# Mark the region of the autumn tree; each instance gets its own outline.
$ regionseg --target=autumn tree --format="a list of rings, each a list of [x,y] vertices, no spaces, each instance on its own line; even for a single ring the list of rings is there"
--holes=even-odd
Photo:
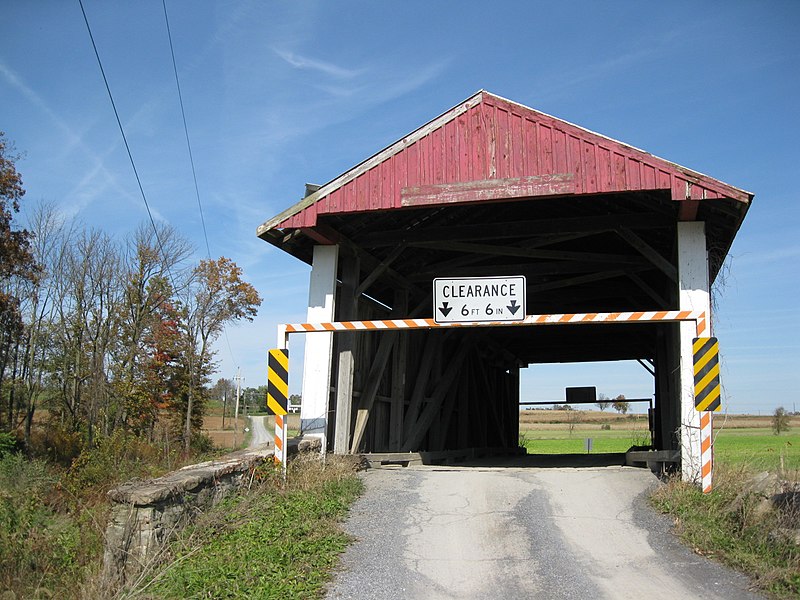
[[[36,276],[36,266],[30,251],[30,235],[25,229],[15,229],[13,222],[13,215],[19,212],[19,203],[25,192],[22,183],[21,175],[17,172],[15,164],[19,157],[14,152],[14,148],[6,139],[4,133],[0,131],[0,397],[4,396],[6,411],[0,412],[0,420],[6,415],[6,429],[10,430],[14,428],[15,398],[13,385],[7,391],[3,385],[9,374],[13,384],[17,376],[20,354],[20,342],[24,329],[19,296],[14,294],[14,287],[19,280],[34,281]]]
[[[192,432],[202,420],[202,390],[212,369],[213,357],[212,344],[222,332],[226,325],[243,319],[252,321],[261,303],[261,298],[253,286],[242,280],[242,269],[228,258],[222,257],[216,260],[202,260],[194,270],[190,285],[185,296],[185,328],[187,345],[186,366],[191,380],[183,405],[183,431],[185,450],[189,452]]]
[[[158,419],[160,411],[171,408],[187,390],[188,382],[185,371],[181,367],[181,362],[183,345],[179,311],[166,299],[159,304],[148,329],[143,338],[145,357],[143,361],[143,377],[138,381],[127,404],[129,411],[128,422],[137,433],[146,433],[152,440],[154,427]]]
[[[142,390],[137,388],[147,376],[145,363],[152,359],[152,340],[157,337],[157,329],[163,327],[164,310],[175,312],[171,316],[177,325],[178,311],[172,299],[186,284],[186,276],[182,267],[192,250],[191,245],[170,225],[159,224],[154,228],[148,223],[142,223],[128,240],[123,258],[124,284],[120,309],[119,335],[115,349],[115,383],[118,395],[125,399],[123,409],[119,416],[119,424],[127,426],[129,415],[133,423],[138,420],[130,411],[141,411]]]

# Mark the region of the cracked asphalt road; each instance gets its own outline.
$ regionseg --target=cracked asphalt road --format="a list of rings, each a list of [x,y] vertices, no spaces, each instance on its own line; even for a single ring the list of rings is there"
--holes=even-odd
[[[477,598],[615,599],[753,599],[762,597],[748,591],[748,579],[686,550],[670,532],[671,521],[648,507],[647,492],[657,481],[649,471],[624,467],[572,468],[535,468],[522,466],[522,461],[511,460],[502,466],[440,467],[430,466],[372,470],[363,474],[367,490],[354,506],[345,528],[358,540],[343,554],[341,566],[328,590],[327,599],[468,599]]]

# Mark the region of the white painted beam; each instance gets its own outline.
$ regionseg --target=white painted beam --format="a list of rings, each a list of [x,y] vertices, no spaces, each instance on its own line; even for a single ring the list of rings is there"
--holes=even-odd
[[[705,312],[707,329],[704,335],[710,335],[711,317],[708,257],[704,222],[678,222],[677,227],[679,291],[679,309]],[[680,382],[682,479],[700,483],[701,471],[700,413],[694,408],[694,383],[692,341],[697,335],[695,323],[690,321],[680,322]]]
[[[302,390],[301,429],[304,434],[316,436],[322,440],[322,453],[326,451],[327,442],[326,438],[330,391],[332,356],[333,334],[328,332],[309,333],[306,339]],[[338,246],[328,246],[318,245],[314,247],[312,269],[310,277],[308,311],[307,316],[309,321],[325,321],[334,319],[337,266],[338,258]]]

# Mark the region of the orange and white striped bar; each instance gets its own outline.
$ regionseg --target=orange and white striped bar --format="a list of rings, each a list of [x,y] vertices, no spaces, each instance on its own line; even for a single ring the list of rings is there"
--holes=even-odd
[[[649,311],[640,312],[587,313],[527,315],[524,320],[516,321],[465,322],[453,323],[437,323],[432,319],[408,319],[307,323],[285,324],[285,333],[333,332],[346,331],[351,332],[385,330],[449,328],[460,327],[512,327],[540,325],[618,323],[643,322],[667,322],[696,321],[699,330],[701,321],[705,330],[705,313],[694,311]]]
[[[713,455],[713,445],[712,441],[713,435],[713,424],[712,413],[709,411],[702,411],[700,415],[701,460],[701,485],[703,493],[710,493],[712,489]]]
[[[275,414],[274,416],[275,422],[274,445],[274,457],[275,461],[285,465],[285,444],[286,436],[285,427],[286,423],[283,415]]]

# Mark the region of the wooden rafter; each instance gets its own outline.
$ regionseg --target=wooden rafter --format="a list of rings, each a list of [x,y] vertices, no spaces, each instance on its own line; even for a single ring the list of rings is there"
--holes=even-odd
[[[640,265],[644,263],[642,257],[638,256],[600,253],[596,252],[582,252],[558,250],[538,249],[459,242],[449,242],[427,241],[425,242],[411,242],[411,246],[430,248],[449,251],[498,256],[508,256],[549,260],[577,261],[586,262],[610,262],[622,265]]]
[[[656,250],[635,233],[626,227],[617,227],[616,230],[619,236],[640,253],[674,282],[678,282],[678,276],[676,267]]]

